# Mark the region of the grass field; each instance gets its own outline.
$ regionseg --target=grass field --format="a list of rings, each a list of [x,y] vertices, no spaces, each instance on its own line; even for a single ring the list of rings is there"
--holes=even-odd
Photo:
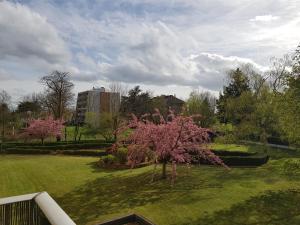
[[[233,151],[237,151],[246,152],[250,151],[250,146],[243,145],[231,144],[224,144],[214,143],[210,145],[210,149],[211,148],[215,150],[220,150]]]
[[[300,224],[300,177],[287,175],[283,171],[282,166],[285,161],[300,155],[296,152],[268,148],[268,152],[271,156],[271,160],[264,166],[256,168],[232,168],[228,170],[211,166],[193,166],[190,170],[183,166],[178,167],[178,179],[172,188],[169,180],[158,180],[152,183],[150,181],[153,170],[153,166],[131,170],[109,170],[99,169],[94,165],[98,158],[86,157],[44,156],[0,156],[0,197],[16,195],[40,191],[47,191],[71,217],[78,224],[87,224],[91,225],[111,218],[133,212],[141,214],[159,225],[180,225],[184,224],[215,225],[231,225],[235,224],[248,225],[271,225]],[[266,151],[260,146],[239,146],[246,151]],[[214,148],[222,149],[222,145]],[[230,149],[237,147],[232,145]]]

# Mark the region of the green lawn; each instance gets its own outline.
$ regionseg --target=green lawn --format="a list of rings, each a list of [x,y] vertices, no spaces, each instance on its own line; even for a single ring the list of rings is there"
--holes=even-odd
[[[211,166],[193,166],[190,170],[183,166],[178,167],[178,179],[172,188],[169,180],[160,180],[150,183],[153,166],[131,170],[106,170],[95,167],[96,158],[88,157],[44,156],[0,156],[0,197],[23,194],[40,191],[48,191],[77,224],[94,224],[98,221],[103,221],[118,216],[133,212],[141,214],[159,225],[180,225],[184,224],[215,225],[233,225],[237,224],[246,225],[271,225],[300,224],[300,177],[283,174],[282,166],[284,162],[299,155],[297,152],[288,152],[268,148],[268,152],[272,158],[266,165],[256,168],[233,168],[229,170]],[[239,146],[250,151],[265,151],[261,146]]]
[[[214,143],[209,146],[211,149],[218,150],[234,151],[238,151],[245,152],[249,151],[250,147],[250,146],[243,145],[231,144],[224,144]]]

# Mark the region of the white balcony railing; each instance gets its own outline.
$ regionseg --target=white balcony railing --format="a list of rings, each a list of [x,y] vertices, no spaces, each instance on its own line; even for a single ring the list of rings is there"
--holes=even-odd
[[[25,195],[17,196],[5,198],[0,199],[0,225],[76,225],[72,220],[60,207],[51,197],[47,192],[42,192]]]

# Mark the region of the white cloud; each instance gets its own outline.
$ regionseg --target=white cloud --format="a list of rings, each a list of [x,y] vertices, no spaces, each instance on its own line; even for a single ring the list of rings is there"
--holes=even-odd
[[[255,16],[256,17],[249,20],[252,22],[269,22],[277,20],[281,17],[277,16],[274,16],[269,14],[270,15]]]
[[[0,59],[6,59],[13,60],[16,58],[26,61],[27,58],[33,58],[36,60],[43,60],[49,64],[64,63],[69,60],[69,54],[65,47],[64,42],[59,36],[55,28],[47,22],[46,18],[34,12],[24,5],[11,3],[7,1],[2,1],[0,4]]]
[[[300,1],[270,0],[230,0],[226,1],[218,0],[214,1],[198,0],[142,0],[100,1],[93,2],[76,0],[56,1],[48,1],[30,0],[23,4],[1,3],[6,6],[6,11],[0,6],[0,28],[10,30],[7,34],[0,33],[5,36],[6,42],[0,44],[0,67],[11,74],[30,74],[37,80],[39,76],[53,69],[63,69],[71,72],[76,85],[76,91],[96,83],[105,83],[111,80],[116,80],[130,84],[142,84],[146,87],[150,87],[160,93],[164,90],[174,95],[172,89],[181,90],[180,95],[187,96],[184,92],[197,87],[217,91],[221,89],[226,71],[246,63],[251,63],[258,71],[264,71],[269,62],[269,58],[273,56],[279,57],[283,54],[294,49],[300,40],[298,9],[300,5]],[[12,46],[20,46],[19,54]],[[25,43],[20,39],[22,35],[26,38]],[[9,25],[8,21],[19,21]],[[72,53],[71,57],[68,48]]]
[[[164,85],[177,85],[193,87],[200,87],[216,91],[222,89],[222,84],[227,71],[235,68],[244,64],[253,64],[254,68],[259,71],[265,71],[266,67],[259,65],[252,60],[244,57],[231,56],[227,57],[219,54],[204,53],[192,43],[186,41],[192,39],[186,34],[184,39],[180,33],[173,30],[165,24],[160,21],[155,24],[147,25],[145,24],[135,32],[135,44],[128,45],[120,54],[114,63],[102,63],[98,64],[98,74],[108,80],[114,80],[129,83],[134,83],[139,82],[144,84],[161,86]],[[184,52],[186,48],[190,48],[194,45],[194,54]]]
[[[5,70],[1,68],[0,69],[0,80],[4,81],[2,80],[8,80],[13,78],[11,74],[10,74]]]

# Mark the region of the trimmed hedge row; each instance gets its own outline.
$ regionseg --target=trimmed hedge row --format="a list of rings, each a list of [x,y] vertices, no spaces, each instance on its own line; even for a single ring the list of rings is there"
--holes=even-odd
[[[60,150],[56,151],[50,150],[29,149],[19,150],[21,149],[13,149],[9,150],[6,150],[2,153],[9,154],[28,154],[32,155],[49,154],[58,155],[56,154],[69,155],[88,156],[98,156],[98,157],[107,155],[107,152],[102,150]]]
[[[108,153],[105,151],[97,150],[99,151],[95,150],[97,151],[89,150],[62,150],[64,151],[59,151],[55,152],[58,154],[69,155],[88,156],[95,156],[99,157],[107,155]]]
[[[231,166],[260,166],[268,162],[269,158],[269,156],[267,155],[260,155],[256,156],[246,157],[235,156],[229,157],[231,156],[222,156],[220,157],[226,165]]]
[[[10,150],[5,150],[1,153],[8,154],[34,154],[32,155],[37,154],[51,154],[54,152],[50,150],[41,150],[25,149],[24,150],[18,149],[8,149]]]
[[[95,149],[111,147],[112,145],[111,143],[107,143],[103,142],[104,143],[92,143],[76,144],[58,145],[51,145],[47,146],[39,145],[34,145],[32,146],[28,145],[20,146],[22,145],[16,146],[7,146],[1,147],[5,150],[6,148],[7,150],[16,149],[16,150],[21,149],[19,150],[27,149],[46,150],[71,150],[90,149]]]
[[[218,150],[211,150],[215,155],[220,156],[252,156],[257,154],[257,152],[250,152],[234,151]]]
[[[104,144],[108,144],[112,145],[114,142],[102,140],[86,140],[84,141],[65,141],[51,142],[47,142],[43,144],[40,142],[27,143],[21,142],[10,142],[4,143],[2,144],[2,148],[19,147],[26,147],[31,146],[29,147],[39,146],[48,147],[66,145],[83,145],[85,144],[90,145],[97,144],[99,145]]]
[[[85,140],[81,141],[68,141],[50,142],[46,142],[43,144],[40,143],[42,142],[26,142],[28,143],[21,142],[11,142],[3,143],[2,145],[3,147],[10,146],[8,147],[15,146],[56,146],[61,145],[78,144],[98,144],[107,143],[111,144],[115,143],[113,141],[97,140]]]
[[[249,167],[256,166],[260,166],[268,162],[269,158],[269,156],[267,155],[253,155],[251,156],[219,156],[226,165],[230,167],[233,166],[242,166]],[[195,164],[198,164],[196,163],[211,165],[212,163],[206,160],[201,159],[197,161],[192,162]]]

